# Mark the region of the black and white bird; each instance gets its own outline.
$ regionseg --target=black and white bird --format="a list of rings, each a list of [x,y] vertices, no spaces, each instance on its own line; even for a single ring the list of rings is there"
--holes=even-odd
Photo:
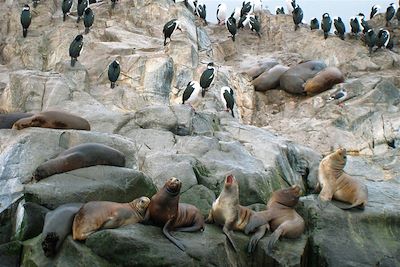
[[[288,10],[288,14],[291,14],[294,10],[296,7],[296,0],[286,0],[287,10]]]
[[[81,15],[82,17],[85,10],[88,6],[89,4],[88,0],[78,0],[77,9],[77,23],[79,23],[81,18]]]
[[[200,85],[197,81],[190,81],[187,85],[187,86],[182,96],[182,104],[188,104],[193,108],[192,104],[196,103],[198,101],[199,97],[199,95],[202,89]]]
[[[69,54],[71,58],[71,66],[74,67],[78,57],[79,57],[81,51],[83,46],[83,36],[80,34],[75,37],[75,38],[71,43],[69,49]]]
[[[324,32],[324,37],[326,40],[331,29],[332,23],[332,21],[328,13],[324,13],[322,17],[321,27]]]
[[[253,14],[247,14],[243,16],[242,16],[239,21],[238,24],[237,28],[240,29],[240,28],[244,28],[250,24],[250,18],[255,18],[255,15]]]
[[[214,64],[215,63],[211,62],[209,64],[208,62],[207,68],[202,74],[200,78],[200,85],[202,89],[202,97],[204,97],[207,90],[211,85],[215,77],[215,69]]]
[[[85,9],[84,13],[83,18],[85,29],[85,34],[89,33],[90,29],[90,28],[93,24],[94,20],[94,14],[91,8],[89,7]]]
[[[223,104],[225,111],[229,112],[230,109],[232,116],[233,118],[234,116],[233,108],[235,103],[233,90],[229,87],[227,86],[223,86],[221,89],[221,100]]]
[[[344,40],[344,35],[346,31],[345,26],[345,25],[340,17],[336,17],[335,19],[334,17],[334,25],[336,30],[335,33],[337,35],[341,38],[340,39]]]
[[[394,37],[390,36],[389,40],[386,46],[386,47],[388,50],[392,50],[394,46],[394,43],[393,38]]]
[[[25,4],[22,10],[20,20],[23,30],[23,36],[24,38],[27,36],[27,32],[29,27],[31,23],[31,15],[30,8],[28,4]]]
[[[400,7],[397,9],[396,16],[397,19],[399,24],[400,24]],[[400,5],[400,3],[398,4]]]
[[[385,16],[386,22],[386,27],[390,26],[389,25],[390,20],[394,17],[396,11],[395,8],[394,3],[391,3],[387,9],[386,12]]]
[[[365,42],[369,49],[369,54],[371,57],[372,53],[372,50],[375,45],[376,45],[377,37],[373,29],[369,29],[367,33],[365,35]]]
[[[303,12],[299,5],[297,5],[294,9],[292,13],[293,23],[294,21],[295,27],[295,31],[299,28],[299,24],[302,22],[303,18]]]
[[[367,33],[370,28],[371,30],[371,28],[368,23],[365,19],[365,15],[363,13],[359,13],[358,16],[360,17],[360,21],[362,28],[363,26],[363,31],[361,31],[365,34]]]
[[[111,89],[115,87],[116,81],[118,80],[120,73],[120,65],[118,61],[116,60],[115,60],[109,65],[108,70],[108,76],[109,80],[111,83]]]
[[[342,87],[343,88],[341,88],[337,91],[331,94],[329,98],[328,97],[327,102],[333,101],[335,100],[339,100],[339,101],[343,100],[347,97],[347,93],[346,89]]]
[[[163,28],[164,40],[164,47],[167,43],[167,39],[168,37],[171,41],[171,36],[173,32],[177,29],[181,31],[183,30],[180,27],[180,21],[176,19],[172,19],[165,24]]]
[[[378,13],[381,7],[379,5],[376,5],[372,6],[370,14],[370,18],[371,20],[374,16],[374,15]]]
[[[357,17],[351,17],[350,19],[351,33],[355,35],[356,37],[357,38],[359,34],[360,30],[361,32],[360,25],[359,21]]]
[[[41,0],[33,0],[33,8],[36,8],[38,4],[40,1]]]
[[[250,16],[249,19],[249,23],[250,29],[251,31],[255,31],[260,38],[261,38],[261,32],[260,34],[261,27],[261,23],[259,21],[257,16]]]
[[[381,28],[378,33],[377,35],[376,44],[377,47],[375,51],[383,47],[387,47],[388,44],[390,40],[390,35],[389,31],[382,28]]]
[[[216,16],[217,16],[218,25],[224,25],[227,17],[227,7],[225,3],[222,3],[218,5]]]
[[[111,8],[114,9],[116,5],[116,2],[119,0],[111,0]]]
[[[66,19],[67,14],[69,14],[71,9],[73,5],[73,0],[63,0],[62,4],[63,20],[64,22]]]
[[[207,25],[206,16],[206,5],[201,3],[197,5],[196,10],[196,14],[204,21],[205,25]]]
[[[313,30],[315,29],[319,29],[319,23],[318,19],[314,17],[314,18],[311,19],[310,24],[310,29]]]
[[[252,9],[252,5],[251,1],[243,1],[241,11],[241,17],[247,14],[249,14]]]
[[[285,13],[283,6],[279,7],[277,7],[276,10],[276,15],[282,14],[286,14]]]
[[[234,14],[232,14],[228,19],[226,24],[227,28],[231,35],[232,41],[235,41],[235,36],[237,32],[236,20],[235,19],[232,15]]]

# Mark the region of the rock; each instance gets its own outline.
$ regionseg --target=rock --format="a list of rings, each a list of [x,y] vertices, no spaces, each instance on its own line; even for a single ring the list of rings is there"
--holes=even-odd
[[[40,181],[38,183],[26,185],[24,192],[26,200],[40,204],[49,208],[53,209],[63,204],[74,202],[103,201],[129,202],[136,198],[143,196],[150,197],[157,191],[150,178],[140,172],[129,169],[110,166],[99,166],[101,165],[74,170],[66,173],[54,175]]]
[[[186,203],[194,205],[199,209],[205,218],[208,214],[211,208],[213,202],[216,198],[215,194],[210,190],[209,189],[202,185],[194,185],[189,189],[185,192],[180,195],[180,202],[182,203]]]
[[[0,244],[0,261],[3,266],[20,266],[20,257],[22,249],[22,245],[21,242],[17,241],[13,241],[8,243],[2,244]]]
[[[19,208],[22,210],[18,213],[23,213],[21,220],[20,225],[17,224],[16,228],[16,232],[15,237],[16,235],[17,240],[24,241],[33,238],[37,236],[42,233],[46,213],[50,210],[37,204],[32,202],[22,203],[21,201]]]

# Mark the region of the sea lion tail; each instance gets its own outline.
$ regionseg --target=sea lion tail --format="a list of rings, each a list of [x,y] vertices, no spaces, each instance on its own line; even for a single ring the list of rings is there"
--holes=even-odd
[[[55,255],[56,251],[56,247],[57,243],[59,240],[57,233],[53,232],[49,232],[44,239],[41,244],[42,246],[42,248],[46,257],[51,257]]]
[[[364,203],[361,203],[357,202],[351,205],[350,205],[346,203],[336,201],[332,201],[333,204],[337,207],[344,210],[348,210],[353,208],[357,208],[364,209]]]
[[[268,254],[270,254],[272,252],[273,248],[274,247],[276,243],[279,239],[283,231],[282,225],[280,225],[272,234],[268,242],[267,249]]]

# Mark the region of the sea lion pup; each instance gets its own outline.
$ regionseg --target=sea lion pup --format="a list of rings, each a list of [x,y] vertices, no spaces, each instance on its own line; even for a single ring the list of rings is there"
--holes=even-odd
[[[102,144],[94,143],[87,143],[78,145],[66,150],[58,155],[56,158],[48,160],[37,167],[32,176],[33,179],[37,181],[55,174],[66,172],[77,169],[87,167],[98,165],[105,165],[123,167],[125,166],[125,155],[119,151],[111,147]]]
[[[300,94],[305,95],[306,93],[304,89],[304,85],[308,79],[313,78],[317,73],[326,68],[326,64],[321,61],[307,61],[292,67],[280,76],[280,88],[284,90],[289,93],[296,94]]]
[[[342,73],[338,68],[334,67],[329,67],[321,71],[315,76],[307,81],[304,86],[304,89],[308,96],[309,95],[315,95],[330,89],[336,84],[344,82],[344,77]]]
[[[68,203],[60,206],[54,210],[47,213],[45,217],[45,220],[43,228],[42,235],[43,240],[41,244],[43,250],[46,257],[53,257],[58,251],[67,235],[71,233],[73,220],[75,215],[79,210],[82,207],[83,203]]]
[[[265,91],[273,89],[275,89],[279,86],[280,82],[280,78],[282,75],[284,73],[290,68],[279,64],[264,72],[252,81],[252,83],[256,91]]]
[[[179,203],[179,195],[182,184],[180,180],[174,177],[169,178],[165,184],[152,198],[148,207],[145,219],[147,221],[149,220],[156,225],[163,226],[163,232],[166,237],[181,250],[185,252],[185,248],[181,242],[171,235],[169,231],[175,231],[192,232],[200,230],[204,231],[204,219],[199,209],[192,205],[183,203]]]
[[[238,250],[234,242],[231,235],[233,230],[243,232],[249,223],[253,224],[252,221],[257,213],[246,207],[239,205],[239,188],[237,180],[231,174],[226,177],[223,189],[218,198],[213,202],[212,207],[206,220],[206,223],[215,223],[223,226],[223,231],[236,253]],[[253,237],[257,241],[262,238],[268,226],[263,225],[258,229],[254,226],[254,230],[257,230]]]
[[[83,205],[75,216],[72,229],[73,233],[73,240],[84,240],[91,234],[101,229],[114,228],[143,221],[148,206],[150,202],[150,199],[146,197],[140,197],[128,203],[119,203],[107,201],[91,201]]]
[[[267,250],[270,254],[274,246],[281,236],[292,238],[298,238],[304,232],[305,224],[303,219],[293,208],[298,202],[301,193],[301,189],[299,185],[295,185],[289,188],[278,190],[272,193],[271,197],[267,204],[267,210],[259,212],[255,218],[246,226],[245,233],[251,233],[258,227],[264,224],[273,232],[268,242]],[[252,237],[249,243],[248,250],[253,251],[257,244],[258,240],[254,237]]]
[[[19,119],[30,117],[34,115],[31,113],[25,113],[15,112],[11,113],[0,114],[0,129],[11,129],[16,121],[21,120]]]
[[[354,207],[358,207],[364,209],[367,203],[368,195],[368,191],[366,185],[344,172],[344,168],[347,160],[346,149],[340,148],[323,158],[319,166],[319,170],[317,190],[321,187],[321,191],[318,197],[323,201],[328,201],[334,199],[352,204],[345,207],[339,206],[343,209],[350,209]]]
[[[86,130],[90,130],[90,125],[86,119],[80,117],[66,112],[60,111],[44,111],[36,114],[32,116],[27,118],[23,118],[19,120],[14,123],[13,128],[19,130],[29,127],[37,127],[59,129],[67,129]]]

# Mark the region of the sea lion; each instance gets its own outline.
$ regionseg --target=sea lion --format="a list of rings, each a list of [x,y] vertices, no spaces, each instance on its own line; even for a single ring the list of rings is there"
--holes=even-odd
[[[305,94],[304,87],[305,82],[309,79],[315,76],[317,73],[326,68],[326,64],[321,61],[306,61],[288,69],[280,78],[280,88],[284,90],[289,93],[296,94]]]
[[[182,243],[170,234],[169,231],[175,231],[192,232],[200,230],[204,231],[204,219],[199,209],[192,205],[183,203],[179,203],[179,195],[182,184],[180,180],[174,177],[167,180],[164,186],[152,197],[146,213],[146,221],[149,220],[154,224],[159,226],[163,226],[163,232],[165,236],[181,250],[185,252],[185,248]]]
[[[14,123],[19,120],[23,118],[25,118],[33,116],[33,114],[31,113],[26,113],[14,112],[16,113],[12,113],[0,114],[0,129],[10,129],[12,128]]]
[[[31,117],[19,119],[19,120],[15,122],[12,128],[19,130],[29,127],[38,127],[44,128],[63,129],[90,130],[90,125],[87,120],[78,116],[66,112],[60,111],[44,111],[35,114]]]
[[[301,192],[301,186],[295,185],[289,188],[278,190],[272,193],[271,197],[267,204],[267,210],[259,212],[255,218],[246,226],[245,233],[247,234],[252,232],[262,225],[266,225],[273,232],[268,242],[267,250],[270,254],[274,246],[281,236],[292,238],[298,238],[304,232],[305,224],[303,219],[293,208],[298,202]],[[252,237],[249,243],[249,251],[253,251],[258,242],[256,238]]]
[[[73,220],[75,215],[79,210],[82,207],[83,203],[68,203],[60,206],[54,210],[47,213],[45,219],[42,235],[43,240],[41,244],[43,250],[46,257],[53,257],[58,251],[63,242],[67,235],[71,233]]]
[[[84,240],[91,234],[101,229],[114,228],[143,221],[148,206],[150,202],[150,199],[146,197],[140,197],[128,203],[119,203],[107,201],[91,201],[83,205],[75,216],[72,229],[73,233],[73,240]]]
[[[266,71],[252,81],[252,83],[256,91],[265,91],[273,89],[275,89],[279,87],[281,75],[286,72],[289,68],[289,67],[281,65],[277,65]]]
[[[252,221],[257,217],[258,213],[250,209],[239,204],[239,188],[237,180],[231,174],[226,177],[223,189],[218,198],[213,202],[212,207],[206,220],[206,223],[214,223],[223,226],[223,231],[236,253],[238,250],[231,236],[232,231],[240,231],[244,232],[248,224],[256,224]],[[253,238],[257,241],[263,237],[267,228],[265,224],[260,225],[260,227],[254,228],[255,232]]]
[[[51,159],[41,164],[34,172],[32,178],[37,181],[52,175],[90,166],[101,165],[106,165],[124,167],[125,165],[125,155],[119,151],[106,145],[95,143],[87,143],[78,145],[66,150],[53,159]]]
[[[334,67],[329,67],[321,71],[315,76],[307,81],[304,87],[305,92],[309,95],[314,95],[330,89],[336,84],[344,82],[344,77],[342,73],[338,68]]]
[[[242,73],[246,73],[252,79],[256,79],[258,76],[267,71],[279,63],[275,61],[270,59],[265,59],[267,60],[262,60],[255,63],[251,63],[252,66],[250,67],[247,66],[243,67],[243,69]]]
[[[339,208],[350,209],[354,207],[358,207],[364,209],[367,203],[368,195],[368,191],[366,185],[344,172],[344,168],[347,161],[346,149],[340,148],[322,159],[319,166],[319,170],[317,190],[321,187],[321,191],[318,197],[323,201],[330,201],[332,198],[341,201],[352,204],[349,206]]]

